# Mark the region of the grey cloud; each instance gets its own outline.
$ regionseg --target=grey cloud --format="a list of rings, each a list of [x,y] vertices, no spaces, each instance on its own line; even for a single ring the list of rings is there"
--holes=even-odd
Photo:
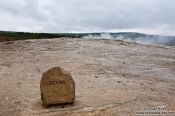
[[[4,30],[4,27],[7,30],[20,31],[43,32],[81,32],[104,31],[126,31],[130,30],[137,31],[154,34],[170,35],[175,34],[175,20],[174,22],[175,16],[175,1],[173,0],[165,1],[167,0],[119,0],[58,0],[11,0],[10,2],[6,0],[2,0],[0,4],[0,20],[1,30]]]

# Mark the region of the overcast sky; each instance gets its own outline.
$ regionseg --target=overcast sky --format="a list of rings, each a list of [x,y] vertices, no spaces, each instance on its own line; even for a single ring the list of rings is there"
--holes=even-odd
[[[106,31],[109,32],[128,31],[132,31],[147,33],[152,34],[171,35],[175,35],[175,0],[0,0],[0,30],[13,31],[43,32],[102,32]]]

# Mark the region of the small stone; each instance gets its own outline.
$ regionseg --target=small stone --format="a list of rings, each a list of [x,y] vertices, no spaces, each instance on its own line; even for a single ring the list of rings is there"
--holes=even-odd
[[[151,91],[155,91],[155,88],[151,88]]]
[[[95,76],[95,78],[100,78],[97,76]]]
[[[119,83],[121,83],[121,81],[116,81]]]
[[[20,85],[22,83],[18,82],[17,85]]]
[[[54,67],[47,71],[48,72],[43,73],[40,84],[41,95],[41,99],[43,103],[43,105],[48,105],[61,104],[70,103],[74,103],[75,99],[75,83],[71,75],[68,71],[66,71],[59,67]]]

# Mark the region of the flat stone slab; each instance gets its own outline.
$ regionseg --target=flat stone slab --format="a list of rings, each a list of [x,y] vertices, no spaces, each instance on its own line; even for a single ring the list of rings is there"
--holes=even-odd
[[[71,75],[68,71],[66,71],[59,67],[54,67],[47,71],[48,72],[43,73],[40,84],[41,95],[41,99],[43,103],[43,105],[52,105],[56,104],[73,103],[75,100],[75,83]]]

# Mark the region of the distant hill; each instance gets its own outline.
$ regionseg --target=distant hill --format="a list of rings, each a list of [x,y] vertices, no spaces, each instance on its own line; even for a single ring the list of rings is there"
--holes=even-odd
[[[110,33],[103,32],[101,33],[36,33],[20,32],[2,31],[0,31],[0,42],[5,41],[23,40],[30,39],[35,39],[52,38],[68,37],[71,38],[90,38],[95,39],[111,39],[122,40],[127,41],[140,43],[147,44],[158,44],[162,45],[175,46],[175,36],[169,36],[151,35],[140,33],[132,32],[128,32]]]
[[[52,38],[57,38],[64,37],[79,38],[83,36],[84,35],[79,34],[63,33],[34,33],[22,32],[18,32],[4,31],[0,31],[0,42],[5,41],[11,41],[20,40],[33,39],[37,39]]]

